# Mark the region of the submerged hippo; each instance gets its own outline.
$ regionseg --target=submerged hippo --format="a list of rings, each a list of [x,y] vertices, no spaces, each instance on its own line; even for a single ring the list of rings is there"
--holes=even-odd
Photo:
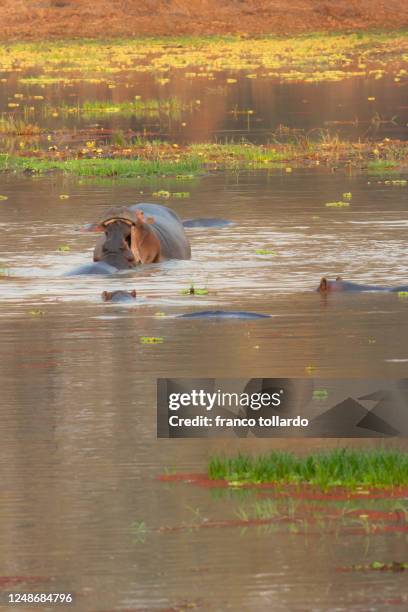
[[[232,222],[224,219],[210,218],[195,218],[193,219],[187,219],[182,221],[183,226],[187,228],[220,228],[228,226],[232,224]]]
[[[129,270],[140,264],[146,264],[157,263],[172,259],[186,260],[191,258],[191,249],[181,221],[175,212],[164,206],[156,204],[137,204],[129,207],[113,208],[107,211],[98,224],[105,234],[98,239],[94,252],[94,263],[82,267],[71,274],[108,274],[122,270]]]
[[[342,277],[337,277],[334,282],[323,277],[320,282],[319,286],[317,290],[321,292],[339,292],[343,291],[354,292],[373,291],[392,292],[403,292],[408,291],[408,285],[404,285],[395,287],[386,287],[371,285],[360,284],[342,280]]]
[[[207,311],[202,311],[183,314],[176,317],[179,318],[186,318],[193,319],[202,318],[225,319],[263,319],[270,318],[272,315],[261,314],[252,312],[242,311],[230,311],[212,310]]]
[[[136,290],[130,290],[132,291],[124,290],[116,290],[111,292],[107,291],[102,291],[102,300],[105,302],[112,302],[116,303],[131,302],[136,299]]]

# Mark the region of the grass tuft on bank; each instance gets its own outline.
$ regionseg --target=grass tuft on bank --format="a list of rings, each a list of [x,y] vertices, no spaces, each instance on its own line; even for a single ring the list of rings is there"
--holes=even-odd
[[[54,160],[29,157],[10,156],[4,153],[0,158],[0,172],[23,172],[38,174],[55,171],[62,171],[66,173],[84,177],[119,177],[123,178],[149,176],[175,176],[183,174],[197,174],[202,168],[200,160],[192,156],[185,159],[173,160],[120,159],[106,159],[100,158],[88,159]]]
[[[290,452],[273,451],[268,454],[253,456],[241,454],[231,458],[216,456],[210,459],[208,467],[208,477],[213,480],[225,480],[234,484],[259,484],[264,483],[312,485],[325,489],[332,487],[391,487],[408,485],[408,454],[397,450],[374,450],[336,449],[325,452],[313,453],[306,456],[298,456]]]

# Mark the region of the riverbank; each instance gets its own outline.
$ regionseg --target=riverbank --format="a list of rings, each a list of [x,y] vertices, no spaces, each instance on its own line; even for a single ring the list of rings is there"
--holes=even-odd
[[[159,176],[173,176],[184,178],[215,170],[242,170],[280,168],[290,174],[294,167],[304,167],[325,166],[334,171],[339,168],[365,170],[375,174],[405,170],[408,164],[408,145],[404,142],[387,139],[376,142],[347,142],[336,137],[319,141],[301,139],[296,143],[280,143],[265,145],[258,145],[248,142],[233,144],[206,143],[181,146],[176,144],[142,141],[124,146],[88,141],[85,146],[58,149],[56,144],[43,149],[30,147],[28,142],[17,152],[0,154],[0,172],[20,172],[35,174],[53,171],[82,176],[133,177],[154,175]]]
[[[268,34],[287,35],[318,31],[326,32],[375,29],[395,29],[408,26],[408,7],[397,0],[340,0],[336,2],[317,0],[300,0],[292,4],[277,0],[247,0],[243,2],[227,0],[221,4],[215,0],[203,0],[191,3],[185,0],[100,0],[96,3],[89,0],[51,0],[47,3],[40,0],[3,0],[0,21],[0,40],[41,40],[53,38],[65,38],[88,37],[98,38],[115,37],[187,35],[220,35],[237,34],[243,36],[256,36]]]

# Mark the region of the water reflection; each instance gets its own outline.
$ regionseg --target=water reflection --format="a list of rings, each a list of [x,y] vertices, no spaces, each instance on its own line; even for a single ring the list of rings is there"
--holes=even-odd
[[[97,125],[105,129],[105,140],[121,132],[153,138],[158,137],[181,143],[245,138],[258,143],[273,141],[280,126],[287,126],[293,130],[300,130],[312,138],[317,137],[320,129],[355,140],[364,137],[407,139],[408,107],[406,103],[406,83],[396,82],[391,74],[377,80],[373,77],[355,77],[336,82],[307,83],[303,82],[285,83],[261,73],[256,73],[257,78],[248,78],[240,73],[219,72],[209,78],[190,78],[184,71],[170,70],[168,83],[160,84],[153,75],[134,72],[118,74],[114,87],[107,81],[95,84],[80,81],[50,85],[20,85],[19,80],[24,74],[8,73],[4,83],[0,83],[0,111],[11,117],[52,129],[74,130]],[[67,132],[57,140],[60,147],[75,142],[79,135]],[[23,96],[17,103],[18,107],[10,110],[9,103],[14,104],[16,91]]]

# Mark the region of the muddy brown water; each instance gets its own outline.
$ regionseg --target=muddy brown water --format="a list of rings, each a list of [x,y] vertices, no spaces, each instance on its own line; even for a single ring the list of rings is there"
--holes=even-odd
[[[159,184],[132,181],[94,183],[50,175],[41,178],[2,176],[1,193],[9,198],[1,202],[2,264],[13,276],[0,285],[1,385],[2,414],[0,456],[2,471],[0,548],[2,575],[51,577],[51,584],[30,585],[31,590],[76,592],[75,611],[181,609],[224,610],[387,610],[407,608],[408,592],[404,572],[338,572],[336,568],[375,561],[406,561],[406,533],[387,531],[366,535],[358,520],[334,526],[323,519],[307,528],[297,522],[268,526],[201,528],[206,522],[238,518],[242,505],[257,502],[239,492],[219,493],[184,483],[162,483],[155,478],[164,471],[204,471],[208,457],[215,452],[280,448],[303,452],[355,442],[340,440],[244,440],[238,441],[156,440],[155,387],[157,376],[208,377],[307,376],[305,368],[313,365],[317,377],[405,378],[408,360],[407,313],[408,299],[394,294],[342,294],[322,298],[315,290],[322,274],[363,282],[393,285],[406,283],[407,186],[388,186],[379,177],[294,169],[292,173],[281,171],[209,175],[187,183],[160,182],[160,189],[191,192],[190,199],[165,201],[183,217],[210,216],[231,219],[233,225],[220,229],[189,229],[193,254],[192,261],[161,264],[128,274],[109,277],[63,277],[64,272],[91,260],[96,235],[77,231],[111,205],[157,200],[152,195]],[[241,309],[273,314],[270,320],[224,322],[180,320],[167,316],[202,309]],[[136,288],[139,297],[135,305],[108,305],[100,299],[102,289]],[[324,203],[341,200],[343,192],[353,193],[349,209],[327,208]],[[191,282],[210,291],[205,297],[180,295]],[[162,337],[163,344],[142,345],[140,336]],[[274,256],[256,255],[257,249],[273,249]],[[387,442],[406,449],[405,439]],[[364,445],[383,444],[365,439]],[[345,527],[359,527],[354,534]]]

